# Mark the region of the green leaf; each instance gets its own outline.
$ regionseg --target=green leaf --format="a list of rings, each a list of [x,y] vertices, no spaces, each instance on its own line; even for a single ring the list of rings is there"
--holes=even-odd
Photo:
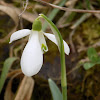
[[[13,62],[19,58],[13,57],[11,58],[9,58],[5,60],[2,71],[0,79],[0,94],[1,92],[6,79],[7,74]]]
[[[87,70],[91,68],[96,64],[94,63],[85,63],[83,66],[84,69]]]
[[[100,64],[100,57],[98,57],[97,65],[98,64]]]
[[[89,48],[87,52],[87,54],[91,62],[97,62],[99,58],[99,57],[95,49],[93,48]]]
[[[59,89],[53,80],[50,79],[48,80],[50,89],[52,94],[53,100],[62,100],[62,95]]]

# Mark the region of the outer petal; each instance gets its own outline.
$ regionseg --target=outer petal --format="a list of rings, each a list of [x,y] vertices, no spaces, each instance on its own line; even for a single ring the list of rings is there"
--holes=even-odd
[[[57,45],[57,43],[56,39],[54,35],[49,33],[44,33],[45,36]],[[70,49],[67,43],[63,40],[64,46],[64,50],[67,55],[69,55],[70,51]]]
[[[38,32],[37,31],[33,31],[29,40],[23,52],[21,59],[21,64],[22,72],[27,76],[31,76],[37,74],[40,70],[42,66],[43,62],[43,55],[39,41],[38,34]]]
[[[40,31],[39,34],[39,39],[41,46],[41,50],[42,48],[43,53],[48,51],[48,49],[45,39],[44,35],[42,31]]]
[[[10,38],[10,42],[9,43],[13,42],[14,41],[24,37],[30,34],[31,32],[31,30],[27,29],[23,29],[18,31],[17,31],[12,34]]]

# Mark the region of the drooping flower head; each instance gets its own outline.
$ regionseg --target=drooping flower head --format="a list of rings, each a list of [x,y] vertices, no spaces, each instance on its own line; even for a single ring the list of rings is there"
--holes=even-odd
[[[45,36],[50,40],[56,44],[58,46],[55,36],[55,35],[48,33],[43,32],[42,30],[42,26],[41,22],[37,17],[34,22],[33,21],[32,30],[27,29],[23,29],[15,32],[11,35],[10,40],[9,44],[10,43],[14,41],[24,37],[28,35],[29,35],[29,39],[28,42],[25,47],[22,54],[21,59],[21,64],[20,62],[22,71],[26,76],[32,76],[38,73],[40,70],[43,64],[43,56],[44,52],[47,52],[48,50],[47,44],[46,43],[45,39],[44,35]],[[68,55],[70,51],[69,47],[65,41],[63,39],[64,46],[64,50],[67,55]]]

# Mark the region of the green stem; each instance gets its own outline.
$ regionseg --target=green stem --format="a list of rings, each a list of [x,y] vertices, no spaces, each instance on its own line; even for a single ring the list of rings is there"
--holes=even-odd
[[[67,85],[66,72],[65,59],[64,46],[62,37],[59,31],[52,21],[45,16],[46,15],[40,14],[40,17],[43,17],[49,24],[51,28],[51,29],[53,32],[56,38],[58,45],[58,47],[60,51],[61,65],[61,82],[62,92],[63,100],[67,100]]]
[[[61,59],[61,82],[62,90],[63,100],[67,100],[67,85],[66,72],[65,59],[65,53],[63,52],[60,53]],[[64,45],[62,43],[62,49],[64,49]],[[65,51],[63,50],[62,50],[60,51]]]

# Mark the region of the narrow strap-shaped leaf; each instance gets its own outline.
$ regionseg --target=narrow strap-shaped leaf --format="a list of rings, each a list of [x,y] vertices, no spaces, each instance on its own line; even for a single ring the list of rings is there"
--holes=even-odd
[[[16,59],[17,61],[17,58],[15,57],[11,57],[13,58],[9,58],[5,60],[2,71],[0,78],[0,94],[2,90],[2,89],[6,79],[7,74],[12,64]]]
[[[53,80],[50,79],[48,80],[50,89],[52,94],[53,100],[62,100],[62,95],[59,89]]]

